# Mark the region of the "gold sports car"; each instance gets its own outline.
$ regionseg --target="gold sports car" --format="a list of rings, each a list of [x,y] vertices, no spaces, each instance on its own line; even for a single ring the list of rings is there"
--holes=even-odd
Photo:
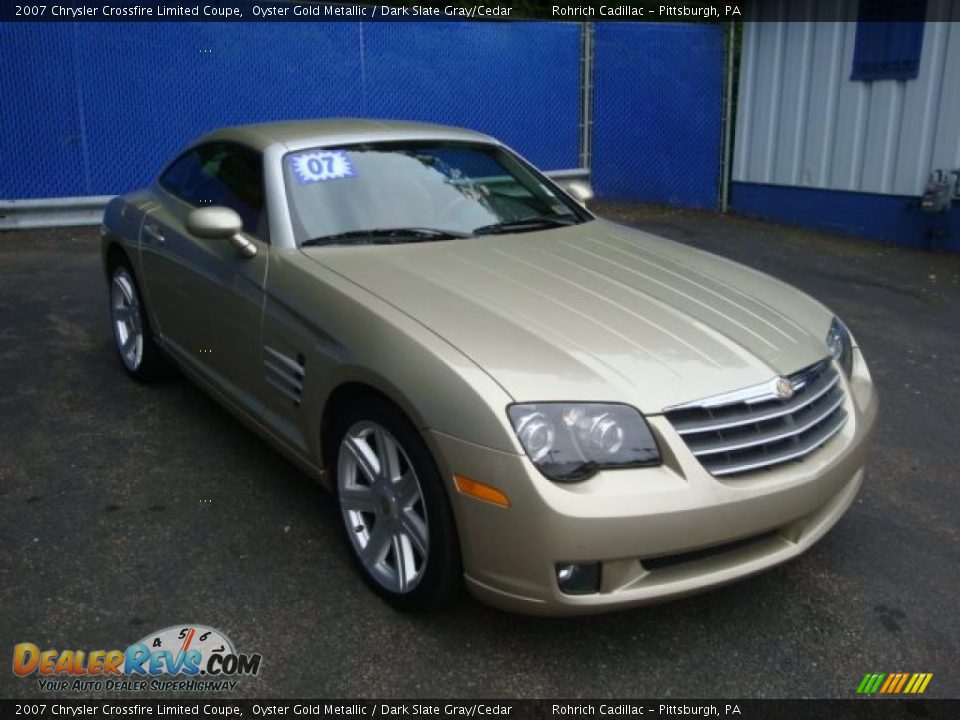
[[[344,538],[370,588],[403,609],[431,609],[452,601],[464,584],[479,599],[513,611],[546,614],[599,612],[696,592],[756,573],[800,554],[825,534],[849,507],[863,482],[866,450],[878,405],[866,363],[845,325],[819,302],[768,276],[694,248],[596,218],[582,206],[588,186],[562,188],[492,137],[451,127],[368,120],[329,120],[227,128],[202,137],[167,165],[151,187],[113,200],[105,211],[101,237],[113,332],[120,360],[133,379],[148,381],[166,373],[171,362],[337,495]]]

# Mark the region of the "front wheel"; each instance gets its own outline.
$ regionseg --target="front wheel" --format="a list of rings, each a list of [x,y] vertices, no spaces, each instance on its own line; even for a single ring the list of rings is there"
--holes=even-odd
[[[380,595],[399,608],[410,610],[431,610],[447,604],[456,597],[461,586],[461,570],[458,539],[449,501],[429,450],[411,423],[391,405],[372,398],[355,403],[340,421],[336,462],[337,492],[345,536],[364,579]]]
[[[138,286],[131,269],[125,262],[119,262],[110,272],[110,309],[111,323],[116,348],[124,368],[131,377],[142,382],[151,381],[165,376],[170,372],[170,367],[160,347],[156,345]]]

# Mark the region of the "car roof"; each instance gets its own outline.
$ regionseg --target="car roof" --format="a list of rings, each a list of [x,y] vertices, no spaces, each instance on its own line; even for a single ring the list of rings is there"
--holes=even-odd
[[[346,118],[265,123],[222,128],[202,136],[193,144],[198,144],[218,140],[239,142],[261,151],[277,144],[293,149],[313,146],[369,142],[435,139],[480,142],[497,142],[493,137],[471,130],[449,126],[406,121]]]

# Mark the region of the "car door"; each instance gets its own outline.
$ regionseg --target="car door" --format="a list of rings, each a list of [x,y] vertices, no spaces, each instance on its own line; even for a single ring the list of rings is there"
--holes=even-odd
[[[194,149],[180,156],[162,173],[158,182],[152,190],[154,199],[145,209],[145,217],[140,229],[139,243],[142,274],[141,282],[145,294],[153,328],[164,345],[176,355],[191,355],[191,350],[198,347],[203,323],[198,322],[196,299],[189,292],[192,283],[188,282],[191,264],[197,260],[184,231],[183,222],[186,207],[178,196],[181,187],[196,183],[202,167],[198,150]]]
[[[141,254],[150,291],[150,302],[155,302],[163,342],[184,362],[253,416],[262,413],[257,384],[261,377],[261,323],[269,252],[261,154],[236,143],[216,142],[197,147],[186,156],[182,173],[160,181],[158,193],[166,196],[144,225],[141,242]],[[202,239],[191,234],[186,227],[187,215],[197,208],[225,205],[238,213],[243,221],[243,235],[258,249],[253,257],[244,257],[228,239]]]

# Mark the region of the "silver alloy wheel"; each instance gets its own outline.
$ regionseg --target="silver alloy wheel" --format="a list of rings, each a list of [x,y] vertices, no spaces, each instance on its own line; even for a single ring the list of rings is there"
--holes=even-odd
[[[139,368],[143,358],[143,327],[140,306],[134,283],[127,269],[119,266],[114,272],[111,287],[111,317],[116,345],[119,351],[121,358],[128,370],[135,371]]]
[[[402,447],[386,429],[374,422],[360,421],[350,427],[342,440],[339,452],[337,481],[341,510],[354,549],[367,571],[387,590],[401,594],[410,593],[420,581],[427,565],[429,550],[428,522],[425,502],[416,472]]]

